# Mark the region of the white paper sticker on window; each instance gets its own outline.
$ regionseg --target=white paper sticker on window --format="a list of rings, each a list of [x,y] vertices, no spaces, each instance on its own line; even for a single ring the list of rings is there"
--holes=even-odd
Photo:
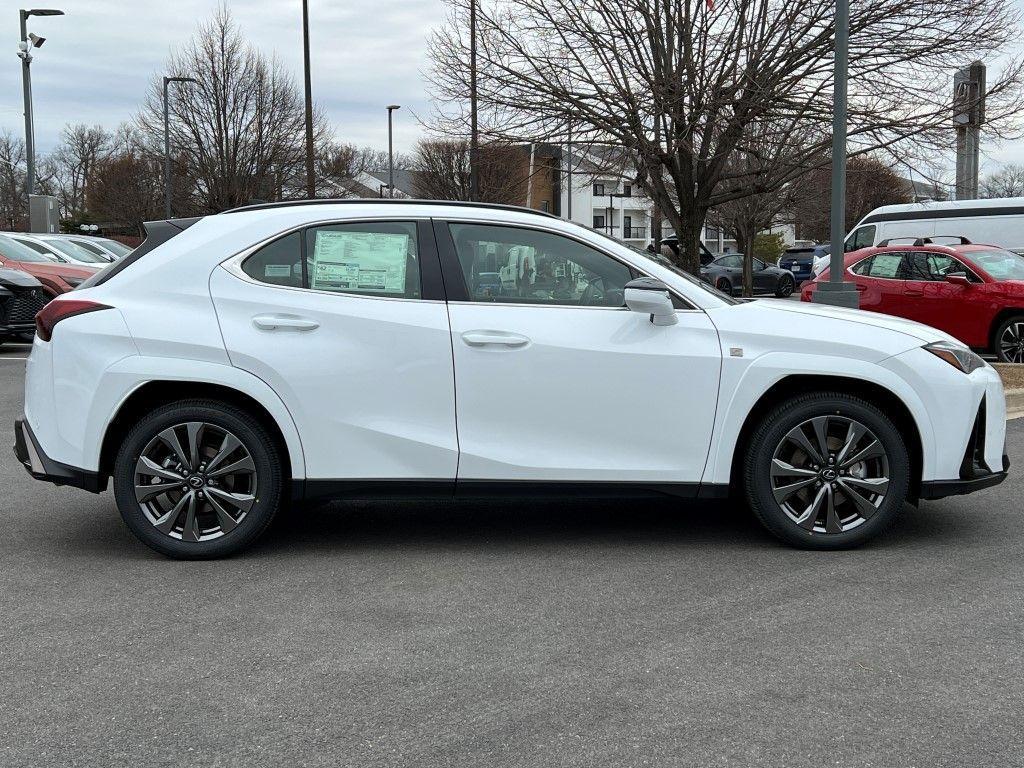
[[[265,267],[265,277],[291,277],[292,271],[292,267],[289,265],[279,265],[267,264]]]
[[[405,290],[407,257],[410,237],[406,234],[355,232],[320,230],[316,234],[311,281],[311,287],[315,289],[361,291],[404,294]]]

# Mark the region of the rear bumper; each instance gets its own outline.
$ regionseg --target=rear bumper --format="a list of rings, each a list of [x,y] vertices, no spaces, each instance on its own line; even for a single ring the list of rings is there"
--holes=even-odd
[[[63,486],[70,486],[96,493],[106,490],[107,476],[66,465],[51,459],[41,450],[26,419],[23,417],[15,420],[15,442],[14,451],[17,458],[33,478]]]
[[[1004,455],[1002,471],[983,474],[964,479],[928,481],[922,482],[919,497],[924,500],[931,500],[960,495],[964,495],[1000,484],[1006,479],[1010,464],[1008,456]]]

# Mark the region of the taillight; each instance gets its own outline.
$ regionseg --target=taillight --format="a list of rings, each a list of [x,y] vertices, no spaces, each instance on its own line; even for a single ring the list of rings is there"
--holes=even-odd
[[[36,334],[43,341],[51,341],[53,329],[60,321],[74,316],[111,308],[110,306],[89,300],[61,299],[56,299],[51,301],[35,316]]]

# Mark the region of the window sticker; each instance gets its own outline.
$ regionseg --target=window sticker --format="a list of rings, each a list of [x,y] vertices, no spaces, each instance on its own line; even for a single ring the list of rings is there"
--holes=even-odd
[[[898,253],[880,253],[875,256],[871,271],[871,276],[875,277],[892,278],[896,278],[902,258],[902,255]]]
[[[282,265],[269,264],[265,265],[264,274],[265,277],[286,277],[284,278],[291,277],[292,271],[291,265]]]
[[[408,234],[357,232],[318,230],[315,238],[311,284],[312,289],[362,291],[400,294],[405,292],[407,257],[410,238]]]

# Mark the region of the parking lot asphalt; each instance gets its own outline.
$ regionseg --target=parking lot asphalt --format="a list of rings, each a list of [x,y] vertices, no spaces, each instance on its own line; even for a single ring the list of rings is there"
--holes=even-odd
[[[116,514],[110,493],[98,496],[31,481],[11,453],[11,422],[21,409],[24,346],[0,352],[0,575],[0,766],[17,766],[816,766],[1011,766],[1024,764],[1024,507],[1021,469],[1000,487],[976,495],[909,507],[887,536],[860,550],[821,554],[787,549],[764,535],[740,504],[693,505],[669,501],[431,502],[337,504],[289,515],[246,555],[219,562],[175,562],[155,555],[132,538]],[[1024,419],[1010,423],[1008,451],[1017,467],[1024,465]]]

